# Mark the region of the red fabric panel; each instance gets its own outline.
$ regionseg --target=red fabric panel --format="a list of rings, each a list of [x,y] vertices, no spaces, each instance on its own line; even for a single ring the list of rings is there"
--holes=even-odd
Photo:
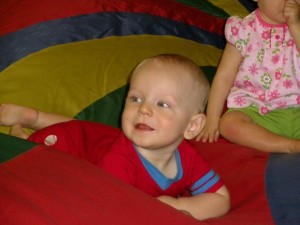
[[[209,221],[209,224],[235,225],[248,225],[259,224],[270,225],[274,224],[268,202],[265,190],[265,174],[267,163],[269,158],[269,154],[227,142],[225,139],[221,139],[216,143],[208,143],[194,142],[194,144],[198,150],[207,160],[211,162],[212,166],[219,174],[229,190],[231,197],[231,211],[226,215],[220,218],[214,219]]]
[[[135,224],[152,225],[162,224],[166,225],[199,224],[208,224],[204,222],[201,223],[190,217],[172,208],[112,177],[100,169],[87,162],[71,156],[63,152],[51,149],[45,146],[39,146],[34,149],[17,157],[12,160],[0,165],[0,218],[1,224],[18,225],[61,225],[102,225]]]
[[[172,0],[155,1],[141,0],[137,1],[133,0],[74,0],[70,2],[69,0],[52,1],[30,0],[2,0],[0,3],[0,36],[43,21],[65,18],[67,17],[98,12],[127,12],[144,13],[183,22],[218,34],[223,34],[224,19],[216,17],[207,13],[201,11],[197,9]]]
[[[270,154],[260,152],[223,141],[214,144],[194,142],[194,144],[202,155],[210,161],[215,169],[223,179],[231,194],[232,208],[230,212],[222,217],[201,222],[195,220],[163,204],[107,174],[97,167],[67,154],[44,146],[40,146],[0,166],[0,223],[13,225],[26,224],[69,224],[76,225],[82,224],[86,225],[93,224],[114,224],[179,224],[190,224],[251,225],[255,224],[274,225],[266,198],[265,187],[265,168]]]

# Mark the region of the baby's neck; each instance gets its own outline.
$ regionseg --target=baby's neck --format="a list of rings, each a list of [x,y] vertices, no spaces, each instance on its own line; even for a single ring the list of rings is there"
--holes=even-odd
[[[256,11],[256,14],[259,19],[259,20],[265,24],[267,24],[273,26],[279,25],[280,26],[285,24],[285,22],[280,23],[276,21],[275,21],[270,18],[260,10],[258,8]]]
[[[166,176],[166,177],[171,178],[175,177],[177,174],[177,169],[176,154],[176,150],[172,151],[167,151],[153,150],[149,150],[141,149],[137,147],[136,150],[147,160],[154,166],[162,173]]]

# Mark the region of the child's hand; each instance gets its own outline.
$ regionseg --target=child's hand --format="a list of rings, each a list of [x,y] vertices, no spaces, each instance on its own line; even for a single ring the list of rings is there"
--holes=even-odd
[[[230,208],[230,198],[229,193],[226,187],[222,186],[220,189],[213,193],[204,193],[197,195],[192,196],[175,198],[170,196],[161,196],[157,197],[158,200],[178,210],[199,220],[205,220],[205,219],[218,217],[227,213]]]
[[[206,123],[205,124],[205,125],[197,137],[196,136],[196,141],[208,142],[212,143],[213,142],[217,142],[218,139],[220,134],[219,135],[218,124],[217,122],[210,122],[208,119]]]
[[[285,4],[284,11],[284,16],[286,17],[288,26],[294,25],[300,25],[300,0],[287,0]]]
[[[29,108],[17,105],[11,104],[1,104],[0,107],[0,125],[5,126],[11,126],[15,124],[20,124],[25,127],[36,122],[36,121],[38,117],[38,113],[36,110]]]
[[[5,126],[11,126],[14,124],[19,123],[19,119],[20,115],[18,108],[18,106],[11,104],[1,104],[0,107],[0,125]]]
[[[179,210],[181,210],[178,207],[177,202],[178,204],[178,200],[176,198],[169,196],[164,195],[162,196],[157,197],[157,201],[158,200],[170,206]]]

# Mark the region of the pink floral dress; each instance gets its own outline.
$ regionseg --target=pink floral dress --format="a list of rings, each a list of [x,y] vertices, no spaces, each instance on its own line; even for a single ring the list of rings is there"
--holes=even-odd
[[[243,56],[243,60],[241,64],[237,75],[227,100],[228,108],[241,108],[254,105],[259,109],[260,114],[266,114],[270,111],[279,108],[293,107],[300,104],[300,55],[296,48],[294,41],[290,34],[286,24],[272,25],[265,22],[261,18],[258,9],[243,19],[235,16],[229,18],[226,24],[225,31],[225,35],[228,42],[234,45]]]

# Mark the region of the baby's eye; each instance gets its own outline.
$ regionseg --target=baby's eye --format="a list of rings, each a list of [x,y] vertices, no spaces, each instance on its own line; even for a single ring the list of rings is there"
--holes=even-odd
[[[168,104],[164,102],[158,102],[157,104],[159,107],[168,108],[170,107],[169,104]]]
[[[131,100],[129,101],[134,102],[141,102],[142,101],[141,98],[139,98],[135,96],[132,96],[128,98]]]

